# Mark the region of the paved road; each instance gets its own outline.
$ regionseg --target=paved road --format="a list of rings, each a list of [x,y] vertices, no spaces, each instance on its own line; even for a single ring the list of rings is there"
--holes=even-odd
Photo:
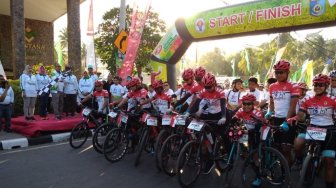
[[[112,164],[105,160],[103,156],[95,152],[88,142],[81,150],[75,150],[70,147],[68,143],[60,143],[54,144],[42,145],[35,147],[0,152],[0,188],[24,188],[28,187],[39,188],[86,188],[109,187],[125,188],[138,187],[154,187],[165,188],[180,187],[176,178],[169,177],[157,171],[155,167],[154,158],[147,154],[141,162],[140,166],[136,168],[133,166],[134,158],[133,154],[128,155],[120,162]],[[214,188],[223,187],[223,178],[218,176],[214,170],[209,176],[201,175],[195,186],[200,187]],[[234,180],[235,182],[239,182],[239,174],[236,174]],[[293,179],[297,181],[298,177],[293,175]],[[320,186],[313,186],[317,188],[325,184],[320,184]],[[318,184],[323,182],[319,180]]]

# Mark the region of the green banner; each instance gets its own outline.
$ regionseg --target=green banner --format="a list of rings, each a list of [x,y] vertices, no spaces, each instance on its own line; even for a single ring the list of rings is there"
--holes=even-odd
[[[233,6],[225,7],[208,11],[202,12],[185,20],[188,31],[193,38],[200,39],[211,37],[221,37],[219,36],[234,34],[250,32],[262,30],[273,29],[321,23],[326,22],[336,22],[336,5],[330,0],[268,0],[266,1],[257,1]]]
[[[183,42],[176,29],[174,25],[173,27],[169,28],[166,35],[161,39],[159,43],[156,47],[153,52],[153,55],[157,58],[164,61],[168,62],[171,57],[173,56],[176,51],[181,45]]]

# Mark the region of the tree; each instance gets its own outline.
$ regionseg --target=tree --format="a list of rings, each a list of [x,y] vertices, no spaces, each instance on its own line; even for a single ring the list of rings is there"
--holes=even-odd
[[[202,66],[208,71],[216,75],[220,74],[221,75],[226,75],[231,76],[232,74],[232,70],[230,61],[228,61],[225,59],[224,52],[219,49],[221,48],[214,48],[214,50],[203,55],[200,59],[200,65]]]
[[[100,58],[102,63],[106,64],[108,69],[111,73],[115,74],[120,65],[118,65],[117,60],[118,54],[118,50],[113,43],[118,34],[119,20],[119,8],[114,8],[105,13],[103,16],[104,23],[99,24],[97,35],[98,36],[95,40],[96,52]],[[150,60],[150,56],[152,52],[164,33],[166,29],[164,21],[160,20],[158,13],[149,12],[148,18],[145,25],[142,35],[142,40],[140,44],[135,63],[136,69],[139,76],[142,71],[148,64]],[[128,5],[126,8],[126,25],[130,26],[132,9]]]

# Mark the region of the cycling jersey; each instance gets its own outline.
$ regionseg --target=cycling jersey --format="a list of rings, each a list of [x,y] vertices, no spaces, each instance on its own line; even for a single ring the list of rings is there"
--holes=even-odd
[[[195,83],[191,89],[188,91],[193,95],[194,94],[199,95],[200,93],[204,88],[205,87],[197,83]]]
[[[295,84],[287,81],[285,82],[277,82],[272,84],[269,89],[270,97],[272,100],[273,98],[274,105],[275,117],[278,118],[286,118],[290,107],[291,98],[300,96],[300,88]]]
[[[104,104],[104,99],[107,98],[107,99],[109,98],[109,94],[107,90],[102,90],[100,91],[94,91],[93,96],[98,105],[98,111],[101,112],[106,113],[107,111],[107,107],[103,108]]]
[[[158,109],[161,114],[165,114],[169,108],[169,105],[171,101],[171,98],[167,95],[165,93],[159,94],[157,92],[153,98],[153,102],[152,102]]]
[[[321,126],[327,126],[334,125],[333,120],[333,114],[335,113],[336,105],[336,98],[332,96],[328,95],[323,95],[319,97],[316,96],[305,98],[300,107],[300,111],[306,112],[306,113],[310,115],[310,122],[312,125]]]
[[[194,81],[193,83],[189,85],[190,84],[183,84],[183,88],[180,89],[176,91],[175,95],[180,97],[181,100],[187,93],[191,93],[192,89],[198,85],[197,82]],[[192,96],[191,96],[185,101],[189,106],[192,100]]]
[[[201,101],[199,105],[199,109],[203,109],[203,107],[207,107],[203,113],[206,114],[214,114],[222,112],[220,100],[223,99],[225,100],[225,95],[224,91],[218,88],[216,88],[215,91],[211,92],[206,91],[208,90],[203,89],[200,93],[198,97]]]
[[[245,111],[241,108],[240,108],[235,115],[236,118],[240,120],[242,120],[243,124],[245,125],[248,130],[251,130],[255,128],[255,125],[257,125],[257,123],[251,116],[255,117],[260,120],[261,118],[262,120],[262,115],[261,111],[257,109],[253,109],[252,111],[248,112],[243,112]]]
[[[131,91],[127,94],[126,98],[131,99],[136,99],[134,100],[129,100],[128,103],[128,110],[132,109],[133,108],[137,105],[137,103],[143,102],[144,100],[148,98],[147,91],[148,90],[146,90],[142,88],[142,89],[135,91]],[[150,108],[150,103],[143,105],[142,108]]]

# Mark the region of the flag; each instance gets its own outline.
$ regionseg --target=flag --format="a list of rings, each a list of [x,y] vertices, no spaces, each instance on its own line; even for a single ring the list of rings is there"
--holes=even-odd
[[[301,74],[301,70],[303,69],[299,69],[294,73],[293,74],[291,80],[293,82],[297,82],[299,79]]]
[[[326,64],[325,63],[324,68],[322,72],[322,74],[328,75],[328,64]]]
[[[249,74],[251,70],[250,69],[250,63],[248,55],[248,51],[245,49],[244,50],[244,55],[246,62],[247,70]]]
[[[313,66],[313,62],[311,59],[307,65],[306,73],[305,82],[308,86],[312,86],[312,80],[314,76]]]
[[[332,59],[328,58],[327,62],[325,63],[329,65],[332,64]]]
[[[235,74],[235,59],[232,59],[231,61],[231,65],[233,72],[232,70],[232,75],[234,78]]]
[[[135,60],[137,55],[139,45],[140,45],[142,33],[147,19],[150,7],[151,1],[147,0],[146,6],[145,6],[144,10],[139,10],[139,7],[135,4],[134,8],[133,9],[131,25],[129,35],[127,39],[127,48],[125,57],[122,66],[118,71],[119,76],[123,79],[123,84],[125,84],[126,77],[132,74],[133,69]]]
[[[86,62],[86,66],[87,66],[91,65],[95,71],[96,69],[97,71],[97,66],[95,60],[94,42],[94,34],[93,17],[93,2],[92,0],[90,1],[89,14],[88,22],[87,33],[87,47]]]
[[[303,64],[301,70],[301,75],[298,81],[301,82],[302,82],[305,77],[307,68],[310,61],[308,60],[310,59],[306,59]]]

